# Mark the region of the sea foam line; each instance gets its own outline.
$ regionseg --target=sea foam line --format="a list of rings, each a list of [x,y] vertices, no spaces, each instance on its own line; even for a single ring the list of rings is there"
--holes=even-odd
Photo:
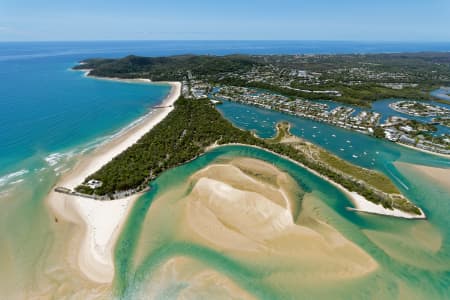
[[[22,170],[17,171],[6,175],[2,177],[0,177],[0,186],[3,186],[9,183],[13,180],[28,173],[30,171],[26,169],[22,169]]]

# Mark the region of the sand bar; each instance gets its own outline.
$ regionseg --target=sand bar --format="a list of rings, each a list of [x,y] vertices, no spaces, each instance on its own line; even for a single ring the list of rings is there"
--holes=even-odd
[[[314,219],[314,226],[296,224],[293,214],[286,205],[272,198],[273,192],[265,181],[261,181],[262,187],[256,190],[253,182],[261,180],[260,172],[247,173],[233,166],[233,162],[228,166],[221,164],[210,165],[191,176],[190,193],[183,199],[186,203],[184,216],[178,219],[182,222],[182,239],[197,242],[227,253],[250,259],[260,266],[276,263],[279,274],[286,272],[284,279],[299,281],[310,280],[337,280],[354,278],[367,275],[377,269],[378,265],[376,261],[354,243],[348,240],[332,227],[318,220],[311,214],[315,209],[308,211],[303,210],[298,220]],[[267,163],[254,160],[256,165],[266,165],[266,175],[271,173],[277,177],[283,174],[280,170],[273,170],[273,166]],[[280,186],[280,190],[285,190],[285,194],[289,196],[288,186]],[[297,266],[298,274],[293,266]],[[321,230],[316,230],[319,224]]]
[[[320,177],[335,186],[345,194],[351,201],[356,208],[349,208],[355,211],[373,214],[404,218],[407,219],[424,219],[427,218],[425,214],[420,207],[419,209],[421,213],[420,215],[404,212],[400,210],[396,209],[388,209],[369,201],[364,197],[355,192],[350,191],[340,184],[333,181],[319,173],[292,159],[274,152],[267,149],[256,146],[243,144],[226,144],[229,145],[238,145],[257,148],[266,151],[290,161],[298,165],[312,173]],[[213,145],[207,149],[211,150],[218,147],[222,147],[227,145]]]
[[[91,280],[100,283],[111,283],[114,277],[114,269],[113,252],[115,243],[128,214],[140,193],[123,199],[111,201],[101,201],[61,194],[52,191],[47,198],[47,202],[57,217],[70,222],[82,225],[84,232],[77,261],[79,268],[84,275]],[[146,133],[165,118],[173,109],[174,102],[179,98],[181,91],[181,82],[163,82],[172,86],[170,94],[166,97],[160,105],[162,108],[152,110],[135,125],[100,146],[90,154],[82,158],[72,170],[67,173],[57,182],[56,186],[62,186],[72,189],[83,182],[85,178],[99,169],[136,142]],[[135,80],[126,82],[136,82]]]
[[[395,166],[412,169],[417,172],[422,174],[431,179],[440,185],[450,191],[450,168],[441,168],[422,165],[408,163],[400,162],[395,162]]]

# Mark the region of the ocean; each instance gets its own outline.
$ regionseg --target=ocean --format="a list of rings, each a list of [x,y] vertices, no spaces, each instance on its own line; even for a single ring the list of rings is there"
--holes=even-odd
[[[70,70],[80,60],[93,57],[119,57],[131,54],[154,56],[192,53],[197,54],[227,54],[238,53],[261,54],[362,53],[417,51],[450,51],[450,43],[378,43],[303,41],[184,41],[114,42],[97,42],[0,43],[0,267],[0,290],[6,294],[36,286],[36,279],[59,282],[49,270],[58,270],[54,258],[49,258],[47,251],[59,239],[53,228],[54,221],[44,202],[45,197],[57,179],[75,163],[76,159],[92,150],[137,120],[163,99],[169,91],[169,87],[115,82],[85,78],[83,73]],[[426,224],[375,216],[361,215],[347,211],[348,201],[325,182],[284,161],[276,161],[277,166],[287,172],[308,190],[319,191],[320,200],[333,210],[331,224],[373,256],[381,266],[380,271],[368,278],[350,286],[348,291],[337,288],[333,290],[344,298],[355,294],[359,284],[368,290],[358,298],[372,298],[378,295],[392,299],[401,294],[398,287],[403,286],[405,295],[427,296],[431,299],[445,299],[450,285],[450,225],[448,219],[450,208],[450,195],[448,191],[416,173],[395,166],[394,162],[415,163],[438,167],[450,167],[450,160],[404,148],[391,143],[323,124],[249,106],[226,102],[218,108],[225,117],[241,128],[256,131],[261,137],[269,137],[274,134],[274,123],[285,119],[293,124],[292,132],[321,146],[341,157],[363,167],[379,170],[391,178],[405,195],[423,208],[428,217],[426,225],[430,232],[441,237],[440,248],[432,250],[422,246],[414,247],[414,243],[407,239],[410,228]],[[145,227],[139,227],[156,194],[170,188],[171,178],[186,178],[195,171],[223,156],[249,156],[273,162],[274,157],[256,150],[237,147],[221,150],[217,150],[186,166],[171,170],[153,183],[157,187],[144,196],[128,222],[137,226],[127,226],[118,248],[132,247]],[[205,261],[230,277],[242,278],[242,269],[250,266],[230,264],[228,269],[220,254],[206,249],[191,250],[196,245],[168,243],[172,252],[200,259],[204,252]],[[132,295],[129,286],[139,288],[139,282],[128,282],[135,272],[151,272],[152,252],[148,251],[148,262],[130,268],[118,275],[116,285],[129,287],[122,291],[127,295]],[[252,292],[263,290],[264,282],[245,278],[251,282],[243,284]],[[294,291],[281,291],[272,286],[266,289],[270,296],[290,297]],[[117,251],[116,258],[118,266],[127,266],[126,251]],[[408,257],[399,258],[401,252],[408,253]],[[416,286],[420,282],[421,291],[417,291]],[[161,259],[160,254],[155,254],[155,259]],[[320,296],[311,291],[310,296]]]

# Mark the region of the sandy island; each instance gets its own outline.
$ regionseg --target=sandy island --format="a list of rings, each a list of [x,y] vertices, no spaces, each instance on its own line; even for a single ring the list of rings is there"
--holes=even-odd
[[[257,265],[270,264],[277,260],[277,270],[282,273],[285,280],[304,281],[315,279],[328,280],[337,280],[354,278],[367,275],[377,269],[378,265],[374,259],[355,244],[347,239],[331,226],[319,220],[303,206],[301,215],[295,220],[292,209],[290,198],[295,197],[291,190],[293,180],[286,174],[277,169],[270,164],[259,160],[247,158],[236,158],[225,164],[213,164],[197,172],[191,178],[193,185],[191,192],[185,198],[186,202],[182,231],[191,240],[196,240],[228,253],[233,253],[239,257],[245,257],[261,263]],[[298,224],[307,219],[314,219],[314,226]]]
[[[99,201],[86,198],[62,194],[51,191],[46,201],[57,217],[70,222],[82,225],[84,229],[84,234],[80,246],[77,262],[79,268],[86,277],[93,281],[100,283],[111,283],[114,277],[114,269],[113,252],[115,243],[128,214],[140,193],[123,199],[111,201]],[[56,186],[62,186],[72,189],[84,181],[86,177],[99,169],[136,142],[146,133],[165,118],[173,109],[174,102],[179,98],[181,91],[181,82],[159,82],[155,84],[169,84],[172,88],[170,94],[164,99],[159,108],[151,111],[134,126],[99,147],[92,153],[82,158],[72,170],[67,173],[57,182]],[[150,82],[144,79],[123,80],[129,82]]]
[[[145,271],[148,275],[138,286],[136,297],[157,298],[162,291],[170,291],[173,299],[195,298],[216,299],[238,299],[259,298],[252,287],[268,286],[287,294],[294,300],[300,290],[332,284],[339,284],[345,280],[352,280],[372,276],[379,266],[370,255],[327,222],[327,206],[315,193],[305,193],[290,175],[267,162],[247,157],[231,157],[218,160],[195,172],[185,181],[176,183],[155,198],[145,217],[133,260],[133,264],[138,267],[151,266]],[[182,249],[191,244],[201,248],[197,252],[185,255]],[[159,251],[166,246],[171,249],[166,257]],[[223,259],[231,259],[231,264],[215,262]],[[243,270],[248,270],[249,274],[242,275]],[[207,254],[214,249],[215,255]],[[209,249],[204,254],[202,248]],[[180,252],[173,249],[179,247]],[[168,224],[167,219],[173,220]]]

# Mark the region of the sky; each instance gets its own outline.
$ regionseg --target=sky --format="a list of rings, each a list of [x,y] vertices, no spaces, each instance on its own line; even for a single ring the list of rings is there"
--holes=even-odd
[[[173,0],[47,0],[0,0],[0,41],[136,40],[335,40],[358,41],[437,41],[450,42],[450,0],[279,0],[224,0],[220,1],[194,0],[187,1]]]

